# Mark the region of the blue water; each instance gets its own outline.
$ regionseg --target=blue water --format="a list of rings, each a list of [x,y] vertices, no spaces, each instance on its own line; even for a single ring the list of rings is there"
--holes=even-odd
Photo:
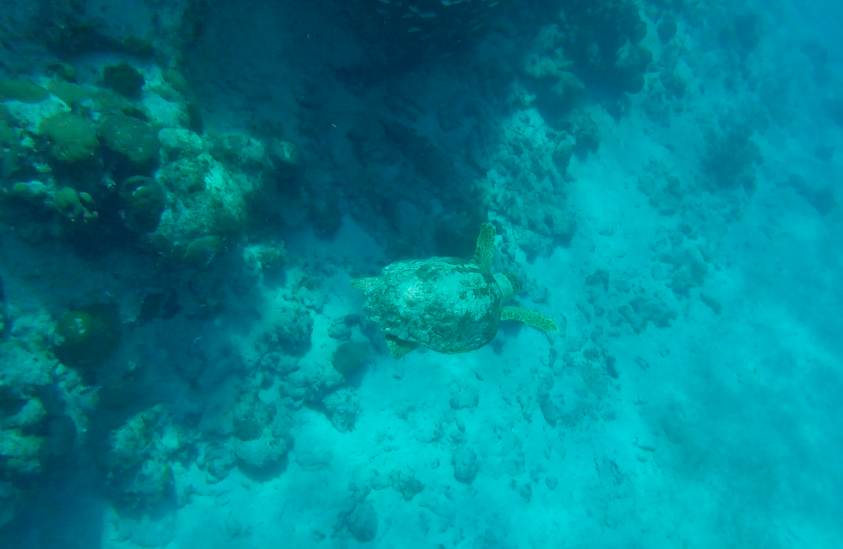
[[[838,37],[843,7],[829,2],[686,0],[315,1],[203,0],[4,0],[0,20],[0,549],[510,548],[843,548],[843,327],[841,177],[843,173],[843,55]],[[484,222],[495,228],[494,244],[477,243]]]

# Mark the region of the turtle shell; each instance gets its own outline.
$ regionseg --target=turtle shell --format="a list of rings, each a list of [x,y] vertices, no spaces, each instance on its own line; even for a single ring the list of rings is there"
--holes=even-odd
[[[503,298],[503,294],[492,274],[485,272],[476,264],[459,259],[443,258],[394,262],[384,268],[377,282],[367,289],[364,307],[368,318],[379,325],[390,336],[444,353],[466,352],[483,346],[494,338],[499,324]]]

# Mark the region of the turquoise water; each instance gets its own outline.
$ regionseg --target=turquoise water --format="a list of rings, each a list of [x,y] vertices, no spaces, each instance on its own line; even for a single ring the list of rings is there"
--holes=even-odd
[[[835,548],[843,546],[843,414],[841,211],[843,80],[838,4],[707,0],[344,1],[124,0],[50,1],[4,0],[0,20],[0,549],[511,548]]]

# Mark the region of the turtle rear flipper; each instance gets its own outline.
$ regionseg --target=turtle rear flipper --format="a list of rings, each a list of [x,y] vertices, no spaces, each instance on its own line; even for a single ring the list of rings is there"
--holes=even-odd
[[[418,344],[400,339],[393,336],[386,336],[386,342],[392,357],[396,359],[400,358],[418,347]]]
[[[501,321],[506,320],[516,320],[547,332],[556,332],[560,329],[553,320],[545,315],[537,312],[514,306],[503,306],[500,317]]]
[[[494,256],[494,247],[496,231],[494,226],[489,223],[484,223],[481,227],[480,233],[477,240],[475,252],[471,262],[478,266],[484,272],[488,272],[491,266]]]

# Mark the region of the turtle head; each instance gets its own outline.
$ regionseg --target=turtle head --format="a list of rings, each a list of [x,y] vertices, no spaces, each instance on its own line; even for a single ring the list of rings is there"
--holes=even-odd
[[[496,273],[494,277],[502,293],[504,299],[508,299],[521,291],[522,285],[516,276],[508,273]]]

